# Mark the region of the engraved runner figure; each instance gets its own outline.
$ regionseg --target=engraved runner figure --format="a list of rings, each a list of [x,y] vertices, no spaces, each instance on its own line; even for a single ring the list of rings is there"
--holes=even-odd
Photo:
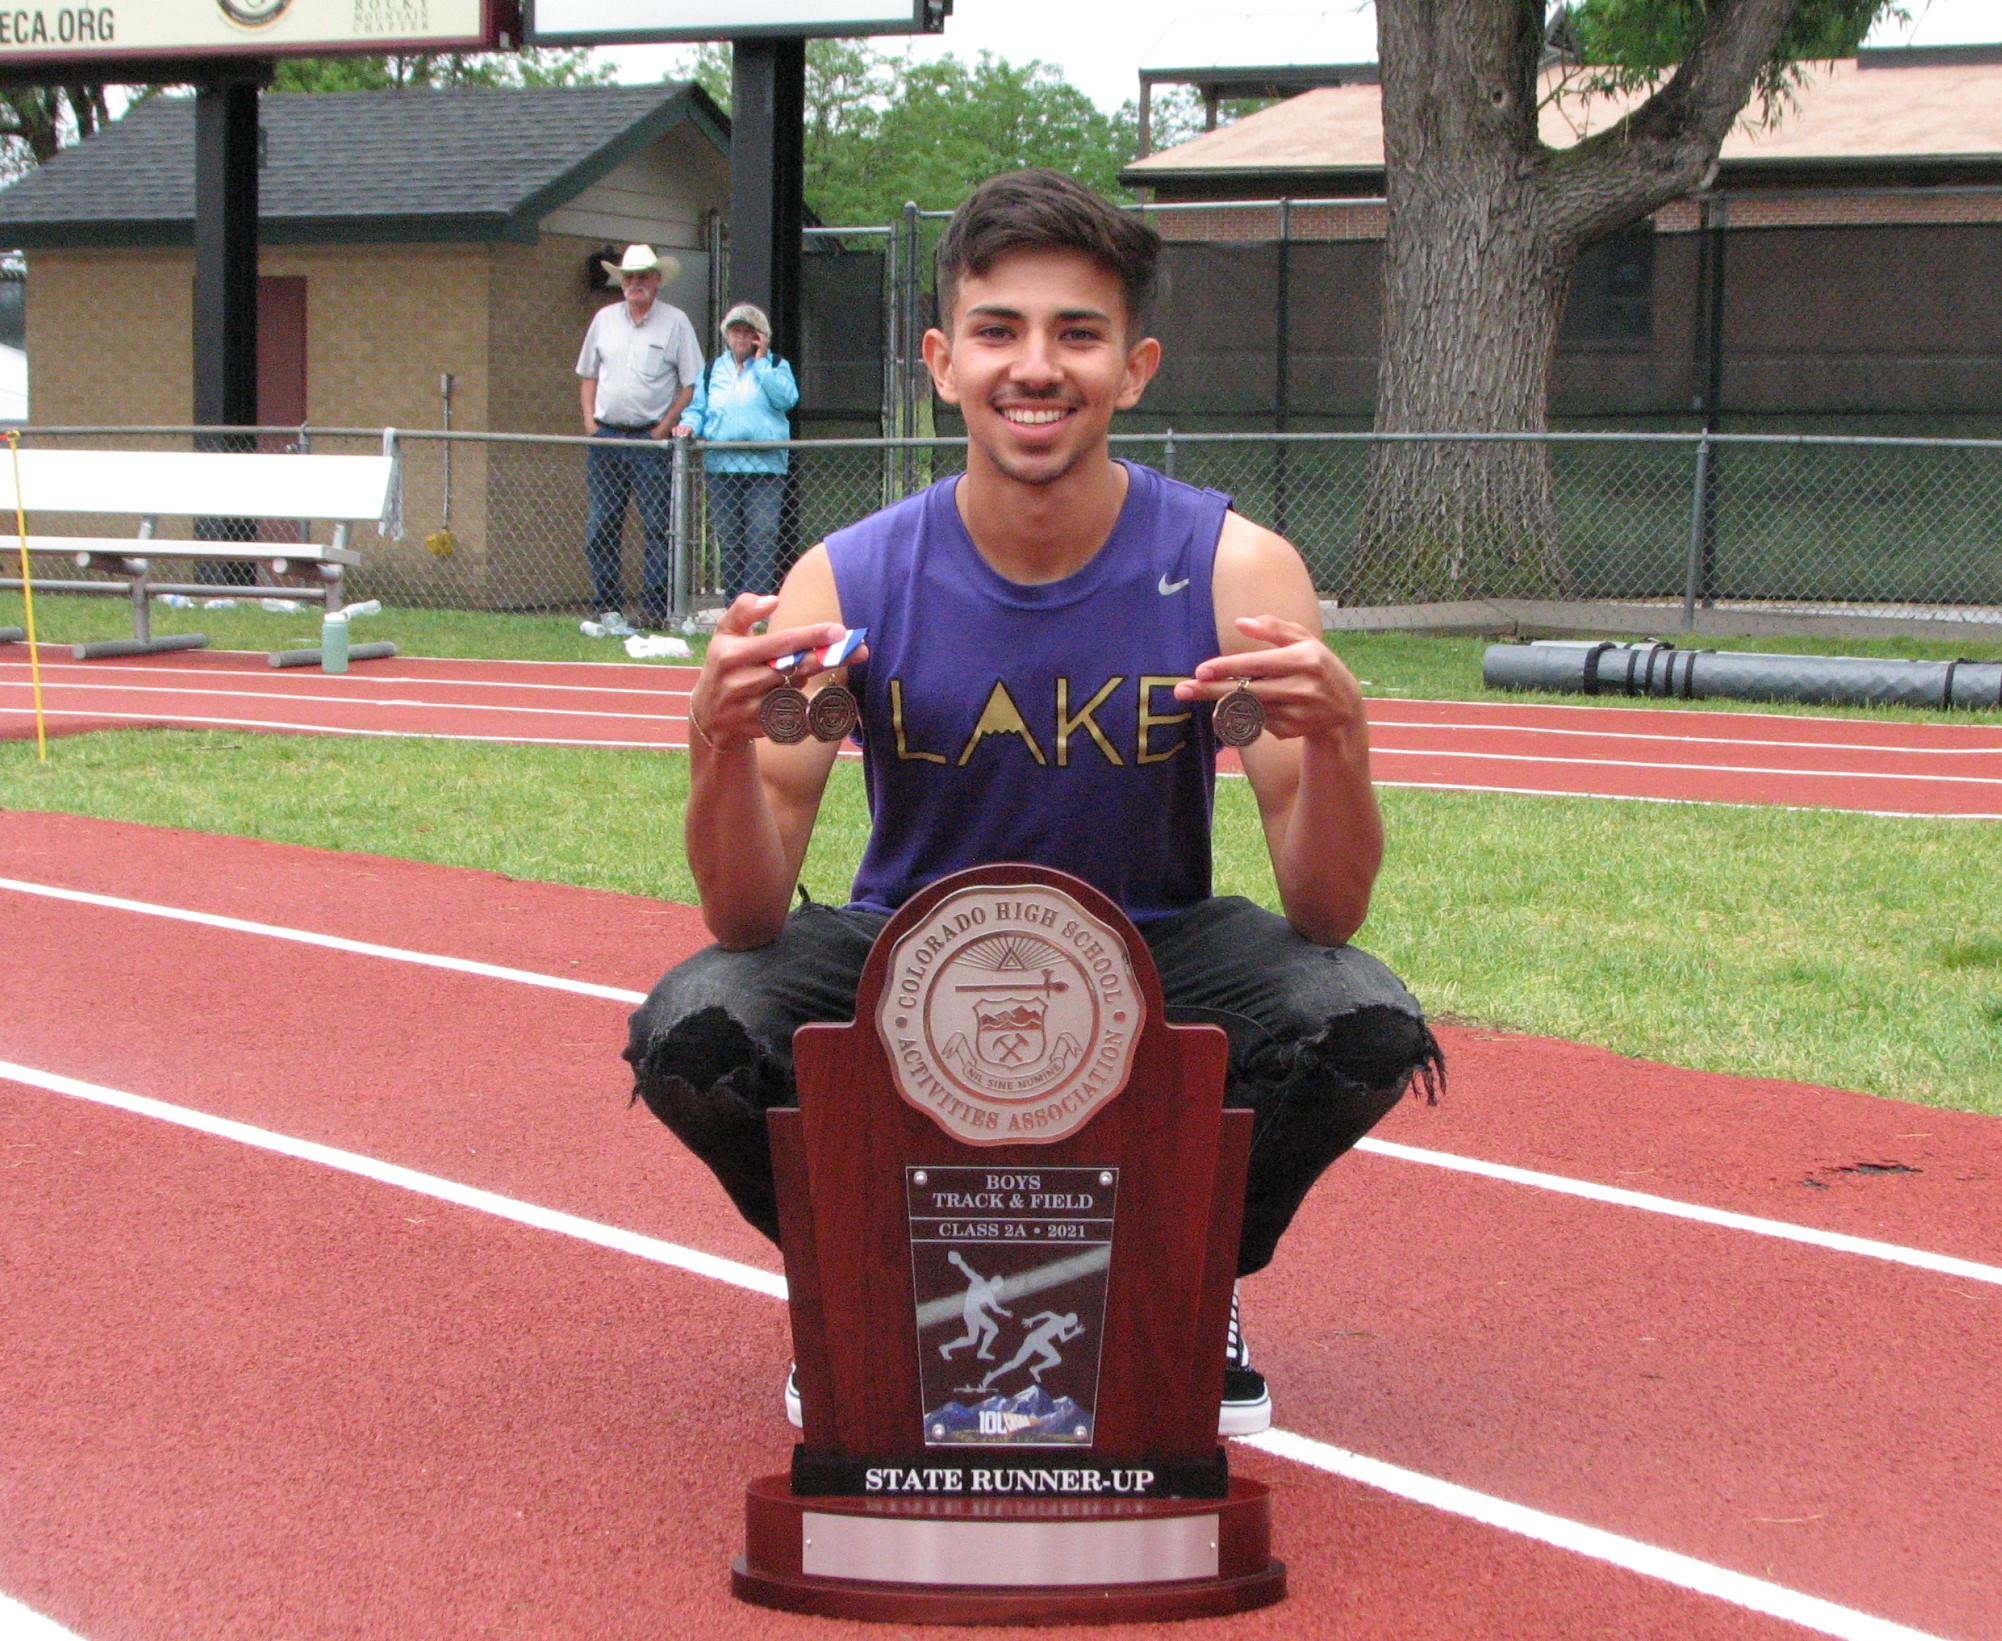
[[[992,1345],[999,1332],[998,1322],[989,1313],[1012,1318],[1013,1313],[998,1302],[1003,1276],[983,1277],[971,1268],[956,1249],[950,1249],[946,1257],[968,1278],[969,1285],[962,1302],[962,1317],[967,1330],[964,1336],[940,1347],[940,1355],[948,1360],[960,1348],[977,1342],[975,1354],[978,1359],[992,1360]]]
[[[1020,1348],[1011,1360],[991,1372],[983,1379],[979,1388],[985,1391],[997,1380],[1036,1354],[1041,1358],[1028,1369],[1031,1377],[1039,1385],[1042,1373],[1061,1364],[1062,1358],[1053,1341],[1066,1342],[1083,1334],[1084,1330],[1075,1313],[1058,1314],[1044,1311],[1028,1320],[1029,1331]]]

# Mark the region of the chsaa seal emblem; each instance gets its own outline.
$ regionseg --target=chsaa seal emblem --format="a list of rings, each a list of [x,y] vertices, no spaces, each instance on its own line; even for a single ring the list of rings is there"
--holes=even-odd
[[[943,898],[892,950],[876,1019],[900,1095],[957,1138],[976,1145],[1052,1142],[1072,1133],[1126,1086],[1143,1017],[1140,994],[1124,939],[1062,890],[1041,884],[971,886]]]
[[[293,0],[217,0],[218,7],[229,21],[246,28],[260,28],[273,22],[289,8]]]

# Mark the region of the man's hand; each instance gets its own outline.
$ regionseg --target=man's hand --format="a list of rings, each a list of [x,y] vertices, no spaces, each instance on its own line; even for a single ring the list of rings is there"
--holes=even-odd
[[[744,594],[726,610],[711,640],[690,700],[691,785],[684,817],[684,841],[706,924],[725,949],[746,949],[774,939],[783,928],[827,780],[840,748],[813,739],[796,745],[759,744],[758,708],[770,691],[785,682],[770,662],[795,650],[818,651],[843,633],[839,598],[824,546],[815,546],[793,567],[779,596]],[[811,655],[795,669],[794,677],[826,671]],[[783,615],[775,631],[757,633],[756,625]]]
[[[846,629],[838,623],[826,623],[757,634],[755,624],[768,618],[779,605],[778,595],[740,594],[719,620],[688,707],[700,741],[704,740],[717,753],[734,752],[761,736],[757,712],[765,695],[786,681],[770,664],[779,657],[797,651],[817,651],[841,639]],[[797,683],[825,670],[811,653],[789,676]],[[842,665],[867,659],[866,644]]]
[[[1181,701],[1219,700],[1236,691],[1238,679],[1247,679],[1265,712],[1265,733],[1281,739],[1308,739],[1346,742],[1366,732],[1364,701],[1354,675],[1323,641],[1321,635],[1294,622],[1270,615],[1240,616],[1232,624],[1248,641],[1272,647],[1241,650],[1209,659],[1198,666],[1193,677],[1176,686],[1175,695]]]

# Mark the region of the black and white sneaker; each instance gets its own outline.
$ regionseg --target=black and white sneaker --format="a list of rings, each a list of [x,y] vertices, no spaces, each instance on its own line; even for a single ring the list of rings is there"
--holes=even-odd
[[[803,1429],[803,1414],[795,1362],[789,1369],[783,1392],[783,1403],[787,1420],[795,1429]]]
[[[1234,1284],[1227,1337],[1224,1371],[1224,1390],[1219,1415],[1218,1432],[1223,1437],[1251,1435],[1263,1432],[1271,1426],[1271,1400],[1264,1377],[1251,1366],[1250,1353],[1241,1327],[1238,1292]]]

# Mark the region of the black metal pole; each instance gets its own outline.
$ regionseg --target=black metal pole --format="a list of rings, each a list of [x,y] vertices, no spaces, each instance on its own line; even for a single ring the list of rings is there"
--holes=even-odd
[[[226,428],[257,422],[258,142],[258,78],[208,82],[196,92],[193,353],[193,421],[200,427]],[[255,537],[255,521],[238,519],[198,519],[195,534],[202,539],[249,540]],[[199,567],[202,578],[246,586],[254,580],[254,567],[246,561],[214,561]],[[197,448],[210,450],[248,449],[251,442],[241,435],[197,435]]]
[[[1728,205],[1724,195],[1706,196],[1703,206],[1702,282],[1704,323],[1703,432],[1711,436],[1719,430],[1722,408]],[[1709,458],[1703,469],[1700,596],[1706,608],[1714,604],[1716,593],[1717,515],[1724,452],[1706,441]]]
[[[801,38],[738,40],[733,47],[730,232],[732,289],[725,294],[725,302],[750,301],[764,309],[774,327],[773,348],[791,361],[796,374],[804,375],[801,351],[801,257],[804,222],[803,183],[805,40]],[[781,573],[798,552],[796,465],[792,465],[781,533]]]
[[[1275,288],[1275,430],[1283,434],[1290,430],[1290,200],[1283,198],[1278,203],[1278,234]],[[1272,528],[1281,535],[1289,534],[1289,480],[1287,447],[1282,443],[1275,443],[1273,456],[1274,514]]]
[[[800,38],[738,41],[733,48],[731,191],[732,288],[727,300],[756,302],[772,318],[776,348],[799,365],[801,237],[804,224],[803,169],[805,42]]]

